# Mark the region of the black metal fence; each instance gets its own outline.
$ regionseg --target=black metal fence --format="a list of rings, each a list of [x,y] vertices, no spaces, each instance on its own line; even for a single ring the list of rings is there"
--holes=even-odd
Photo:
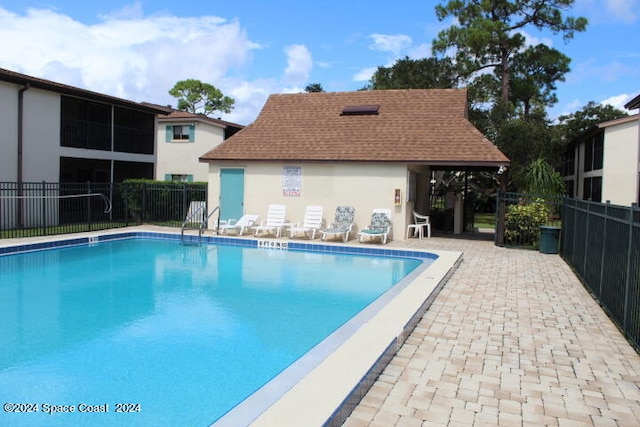
[[[540,244],[540,226],[562,227],[562,206],[564,202],[564,197],[527,194],[523,193],[500,192],[497,197],[496,237],[495,245],[531,249],[538,249]]]
[[[159,182],[132,180],[117,184],[111,183],[53,183],[49,182],[31,183],[0,182],[0,238],[26,237],[80,232],[122,227],[145,223],[172,226],[180,226],[185,218],[192,201],[206,201],[206,184]]]
[[[566,199],[563,211],[563,224],[561,238],[561,255],[572,268],[583,283],[636,348],[640,349],[640,209],[636,206],[627,207],[572,199]]]

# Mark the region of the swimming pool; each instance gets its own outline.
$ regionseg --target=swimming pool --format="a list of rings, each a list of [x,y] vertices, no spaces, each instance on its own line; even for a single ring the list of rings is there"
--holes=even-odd
[[[419,264],[414,258],[434,259],[422,252],[346,248],[341,246],[290,244],[290,251],[264,250],[235,246],[179,246],[174,238],[152,233],[154,247],[166,246],[167,252],[152,256],[140,248],[150,242],[133,240],[137,253],[124,255],[121,237],[143,237],[143,232],[130,236],[124,234],[100,237],[101,244],[1,258],[3,278],[17,271],[29,270],[30,283],[10,288],[0,284],[2,311],[10,314],[20,331],[2,339],[2,347],[15,349],[0,357],[0,396],[11,396],[11,403],[38,403],[41,416],[44,404],[73,406],[99,410],[109,403],[109,417],[92,414],[57,414],[45,419],[48,425],[89,422],[93,425],[106,424],[172,424],[172,415],[179,424],[208,424],[294,361],[309,365],[310,355],[297,359],[331,332],[338,335],[356,312],[361,321],[372,315],[360,311]],[[10,419],[16,424],[33,424],[33,414],[21,414]],[[244,246],[259,246],[259,241],[219,239],[218,243],[235,243]],[[326,282],[331,277],[353,284],[345,293],[336,293],[342,285]],[[153,284],[144,284],[142,279],[127,279],[124,273],[133,269],[139,277],[153,277]],[[92,264],[84,264],[74,255],[78,251],[91,254]],[[344,267],[359,263],[357,276],[349,276]],[[119,407],[135,412],[114,414],[116,404],[133,404]],[[65,277],[53,290],[47,284],[55,277]],[[367,258],[353,252],[377,253],[386,257]],[[97,305],[90,316],[82,315],[83,308]],[[82,381],[83,370],[91,373],[94,379]],[[283,327],[272,321],[286,314]],[[99,264],[108,266],[106,274],[97,271]],[[224,363],[230,367],[215,371],[209,370]],[[227,283],[235,283],[241,292],[229,289]],[[300,333],[292,335],[289,330],[298,325]],[[323,280],[300,281],[301,276]],[[333,252],[352,252],[347,255],[334,256]],[[106,286],[95,284],[107,278]],[[282,297],[281,290],[286,290],[290,296]],[[48,242],[34,249],[47,248]],[[303,323],[304,314],[312,315]],[[389,255],[408,257],[403,260]],[[302,252],[297,249],[316,249]]]

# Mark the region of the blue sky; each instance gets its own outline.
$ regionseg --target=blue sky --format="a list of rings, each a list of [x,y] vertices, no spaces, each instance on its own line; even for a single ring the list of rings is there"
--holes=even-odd
[[[220,115],[223,119],[242,124],[253,121],[270,93],[300,93],[308,83],[320,83],[326,91],[350,91],[362,88],[378,66],[389,66],[404,55],[416,59],[430,56],[431,43],[439,31],[451,25],[452,21],[439,22],[435,15],[436,0],[397,0],[392,2],[379,0],[329,0],[314,2],[276,0],[264,1],[157,1],[0,0],[0,37],[3,41],[0,67],[35,76],[135,101],[175,105],[176,101],[167,91],[180,79],[195,78],[214,85],[236,100],[234,112]],[[530,43],[545,42],[572,58],[571,71],[558,86],[559,103],[549,112],[552,117],[576,111],[590,101],[609,103],[620,108],[630,99],[640,93],[640,44],[636,40],[640,27],[640,0],[576,0],[570,15],[588,17],[588,29],[565,44],[559,36],[531,29],[525,32]]]

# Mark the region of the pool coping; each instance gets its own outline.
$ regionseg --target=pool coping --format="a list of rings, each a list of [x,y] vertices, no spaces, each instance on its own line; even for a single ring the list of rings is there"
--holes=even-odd
[[[270,250],[301,250],[327,253],[406,257],[433,260],[429,266],[421,265],[380,297],[283,371],[212,424],[211,427],[222,427],[243,425],[264,426],[297,426],[301,425],[340,426],[366,393],[417,324],[462,259],[462,252],[407,249],[378,246],[307,242],[278,239],[260,239],[229,236],[203,236],[200,241],[207,244],[217,243]],[[18,244],[0,240],[0,256],[17,253],[90,244],[121,239],[140,238],[180,241],[182,236],[176,231],[152,231],[142,228],[123,230],[105,230],[72,235],[22,239]],[[187,245],[199,243],[198,236],[186,235],[182,237]]]

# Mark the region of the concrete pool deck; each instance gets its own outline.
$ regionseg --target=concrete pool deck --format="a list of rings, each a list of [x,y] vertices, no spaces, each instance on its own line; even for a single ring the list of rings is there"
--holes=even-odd
[[[536,426],[640,426],[640,358],[559,255],[496,247],[492,241],[437,238],[400,240],[389,243],[390,247],[424,248],[430,250],[458,250],[464,253],[463,260],[399,351],[346,421],[344,427],[377,426]]]

